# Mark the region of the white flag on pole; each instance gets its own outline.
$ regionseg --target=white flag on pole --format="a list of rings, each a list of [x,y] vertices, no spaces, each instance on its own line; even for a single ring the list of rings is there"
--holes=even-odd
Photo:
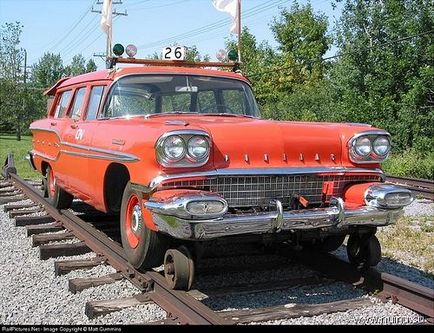
[[[100,24],[102,31],[106,33],[109,38],[110,38],[110,32],[112,25],[112,0],[104,0],[102,8],[102,15],[101,19]]]
[[[240,0],[212,0],[215,8],[220,11],[228,13],[232,18],[232,25],[230,31],[231,33],[235,33],[238,34],[239,32],[239,27],[240,21],[239,23],[238,2]]]

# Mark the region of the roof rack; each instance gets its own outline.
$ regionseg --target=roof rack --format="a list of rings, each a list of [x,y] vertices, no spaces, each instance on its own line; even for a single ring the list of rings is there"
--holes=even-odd
[[[120,57],[108,57],[107,60],[107,68],[111,69],[118,63],[135,64],[139,64],[151,66],[170,66],[193,67],[217,67],[232,68],[235,73],[240,70],[240,62],[199,62],[179,60],[169,60],[147,59],[128,58]]]

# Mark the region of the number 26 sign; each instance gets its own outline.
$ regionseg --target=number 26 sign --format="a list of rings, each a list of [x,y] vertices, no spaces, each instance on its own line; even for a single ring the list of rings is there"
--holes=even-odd
[[[162,49],[162,59],[165,60],[185,60],[185,56],[186,50],[185,52],[185,47],[181,46],[170,46]]]

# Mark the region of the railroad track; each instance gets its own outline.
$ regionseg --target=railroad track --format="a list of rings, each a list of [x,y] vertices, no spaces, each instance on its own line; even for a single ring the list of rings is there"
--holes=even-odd
[[[418,196],[420,196],[426,199],[434,200],[434,180],[419,179],[404,177],[399,177],[386,175],[386,182],[400,185],[405,187],[409,189],[414,192]]]
[[[169,288],[163,275],[155,271],[139,272],[128,263],[121,245],[106,234],[67,210],[59,211],[50,205],[41,195],[38,183],[28,183],[13,173],[8,173],[8,179],[0,182],[0,204],[5,204],[4,208],[15,221],[16,226],[26,226],[28,236],[32,235],[33,245],[39,247],[41,260],[52,257],[76,255],[93,251],[97,256],[88,260],[60,261],[55,262],[55,275],[65,274],[73,270],[91,268],[101,264],[111,265],[117,272],[103,277],[70,279],[69,290],[74,293],[92,287],[113,283],[122,279],[127,279],[137,287],[139,293],[127,298],[98,301],[88,301],[84,312],[91,318],[133,306],[152,302],[158,305],[167,312],[167,319],[153,324],[239,324],[311,316],[328,313],[340,312],[367,306],[370,301],[366,299],[339,300],[334,302],[318,304],[299,304],[289,307],[282,305],[245,310],[213,311],[201,301],[216,295],[260,293],[266,291],[287,289],[295,286],[318,285],[340,280],[371,292],[384,301],[389,299],[423,315],[429,323],[434,321],[434,290],[427,288],[388,274],[379,272],[374,269],[361,271],[331,255],[300,253],[293,253],[284,248],[282,253],[290,253],[290,260],[312,268],[317,274],[308,277],[287,279],[265,283],[249,283],[206,290],[177,291]],[[55,244],[51,242],[71,239],[79,239],[73,243]],[[30,199],[33,203],[24,205],[13,204],[24,199]],[[21,216],[33,212],[45,212],[43,216]]]

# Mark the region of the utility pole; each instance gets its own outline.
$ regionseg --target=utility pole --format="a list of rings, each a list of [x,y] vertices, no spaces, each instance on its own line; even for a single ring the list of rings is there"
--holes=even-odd
[[[27,90],[27,53],[26,49],[21,49],[24,53],[24,67],[23,71],[24,73],[23,82],[24,86],[23,86],[22,107],[22,113],[18,112],[17,115],[17,125],[16,129],[17,133],[17,141],[21,141],[21,121],[25,115],[26,110]]]
[[[93,57],[99,57],[103,58],[103,59],[108,57],[111,56],[111,46],[110,44],[109,46],[107,42],[107,49],[105,53],[99,52],[101,53],[94,53]],[[116,8],[112,11],[112,12],[113,17],[120,16],[128,16],[127,9],[123,12],[118,12]],[[113,0],[111,5],[123,4],[122,0]],[[102,14],[102,10],[95,10],[92,6],[91,11],[91,12],[95,13]],[[98,5],[103,5],[103,2],[99,1],[95,3]]]

